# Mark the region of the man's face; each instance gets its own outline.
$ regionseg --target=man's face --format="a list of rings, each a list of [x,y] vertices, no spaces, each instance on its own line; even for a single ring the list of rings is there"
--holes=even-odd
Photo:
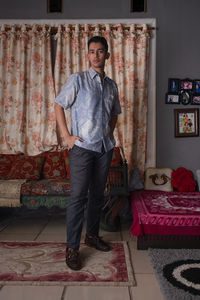
[[[107,52],[106,51],[104,45],[98,42],[98,43],[93,42],[91,43],[90,43],[87,57],[90,63],[90,66],[95,70],[99,69],[103,69],[105,64],[105,60],[109,58],[110,54]]]

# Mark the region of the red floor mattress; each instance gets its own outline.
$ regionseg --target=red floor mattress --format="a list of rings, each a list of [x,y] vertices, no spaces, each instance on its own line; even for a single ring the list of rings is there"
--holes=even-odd
[[[135,191],[131,193],[131,206],[133,219],[133,223],[131,227],[131,232],[133,236],[154,235],[193,235],[200,236],[200,192],[184,192],[186,193],[178,192],[170,192],[156,191],[142,190],[140,191]]]

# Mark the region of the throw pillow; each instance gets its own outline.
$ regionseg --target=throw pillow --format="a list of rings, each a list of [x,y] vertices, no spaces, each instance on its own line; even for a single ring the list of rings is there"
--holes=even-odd
[[[69,159],[69,150],[67,149],[62,152],[63,153],[64,163],[65,161],[65,166],[67,174],[67,179],[70,179],[70,174]]]
[[[9,173],[11,168],[12,164],[13,161],[16,156],[15,155],[7,154],[0,154],[0,179],[7,179]]]
[[[169,168],[157,168],[149,167],[151,168],[147,168],[145,172],[145,190],[152,190],[169,191],[173,191],[173,188],[171,184],[171,179],[172,172],[173,170]]]
[[[40,176],[43,165],[44,159],[44,157],[40,156],[22,156],[20,155],[13,161],[12,166],[10,172],[8,176],[8,179],[20,179],[35,180],[40,179]]]
[[[62,152],[54,151],[56,152],[46,152],[43,154],[45,157],[45,161],[43,169],[43,178],[46,179],[51,179],[66,178],[66,173],[64,160],[62,154]]]
[[[191,170],[188,170],[182,167],[181,167],[176,170],[172,172],[172,186],[176,189],[181,192],[194,192],[196,189],[196,182],[194,179],[193,174]]]

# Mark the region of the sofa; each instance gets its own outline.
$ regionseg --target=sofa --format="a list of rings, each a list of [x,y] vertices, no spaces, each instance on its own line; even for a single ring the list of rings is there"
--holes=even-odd
[[[1,187],[1,183],[0,186],[0,206],[24,206],[30,209],[36,209],[40,207],[45,207],[50,208],[54,207],[66,208],[70,194],[70,181],[69,158],[69,151],[66,149],[61,151],[51,151],[42,153],[36,156],[28,156],[21,154],[0,154],[0,181],[4,186],[4,190],[10,190],[10,185],[14,183],[17,186],[19,194],[18,204],[9,204],[9,201],[2,201],[9,198],[9,196],[2,196]],[[127,201],[128,190],[127,169],[127,164],[120,147],[114,147],[113,156],[110,168],[105,191],[105,198],[106,200],[104,208],[105,214],[105,220],[111,217],[113,222],[116,217]]]

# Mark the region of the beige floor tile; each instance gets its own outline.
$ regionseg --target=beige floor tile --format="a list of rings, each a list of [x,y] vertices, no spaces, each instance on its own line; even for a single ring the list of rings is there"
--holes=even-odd
[[[123,240],[121,238],[121,232],[119,231],[114,232],[110,232],[102,230],[100,230],[99,235],[102,236],[103,239],[108,242],[111,241],[119,241]]]
[[[132,237],[130,241],[128,241],[129,246],[130,244],[131,249],[133,249],[137,250],[137,237]]]
[[[0,291],[0,300],[37,300],[41,299],[56,300],[60,300],[62,296],[64,287],[58,287],[54,286],[50,287],[44,286],[4,286]]]
[[[132,241],[133,239],[133,238],[130,233],[128,228],[127,230],[123,230],[121,231],[122,237],[123,240],[126,241]]]
[[[114,241],[121,241],[121,235],[120,231],[116,232],[109,232],[102,230],[100,230],[99,235],[99,236],[103,238],[103,240],[107,242]],[[81,236],[81,242],[84,242],[86,231],[85,224],[84,224]]]
[[[137,247],[137,238],[136,236],[132,236],[130,232],[128,231],[130,230],[123,230],[122,232],[121,230],[122,240],[125,241],[126,241],[130,243],[133,249],[134,248],[136,251]]]
[[[66,235],[66,227],[64,226],[56,225],[58,226],[54,225],[49,225],[47,226],[43,229],[41,233],[46,234],[58,235],[57,234],[60,236],[63,235]]]
[[[125,242],[126,241],[134,242],[136,246],[135,248],[137,248],[137,237],[133,236],[130,232],[130,228],[132,223],[128,222],[130,223],[126,223],[121,225],[121,230],[122,238]]]
[[[66,234],[66,224],[62,224],[57,222],[49,222],[45,227],[42,232],[44,234],[52,234],[57,235],[55,234],[64,235]]]
[[[58,217],[53,217],[49,220],[49,224],[50,224],[54,225],[52,224],[58,225],[59,224],[63,226],[67,225],[66,224],[66,217],[64,216],[65,217],[61,216],[56,216]]]
[[[66,220],[62,218],[61,219],[57,218],[49,221],[48,223],[40,233],[38,237],[37,236],[37,241],[55,241],[65,242],[66,240]]]
[[[38,234],[32,233],[20,233],[22,234],[16,233],[7,233],[9,234],[0,233],[0,241],[34,241],[37,235]]]
[[[132,247],[132,243],[129,242],[129,247],[131,255],[131,257],[133,268],[135,272],[135,273],[144,274],[154,274],[154,271],[151,262],[149,255],[148,257],[148,252],[145,250],[137,250]],[[133,245],[134,247],[134,244]]]
[[[77,287],[67,287],[67,288],[64,300],[79,300],[77,299],[86,300],[114,300],[130,300],[129,292],[127,287],[104,287],[106,286],[100,287],[79,287],[75,286]]]
[[[0,226],[0,232],[4,230],[8,225],[9,224],[5,224],[1,223]]]
[[[43,226],[48,223],[48,218],[46,217],[42,218],[30,217],[22,217],[16,218],[18,217],[14,218],[13,218],[10,223],[12,224],[13,223],[17,225],[31,224],[35,224],[39,226]]]
[[[65,232],[64,234],[59,232],[55,233],[47,233],[43,232],[37,237],[36,241],[45,242],[51,241],[58,242],[66,242],[66,236]]]
[[[2,231],[5,234],[11,234],[16,233],[14,234],[28,233],[35,234],[39,232],[44,228],[45,224],[45,222],[41,223],[42,222],[38,222],[35,220],[28,220],[24,221],[23,219],[23,221],[10,224]]]
[[[132,300],[146,300],[144,299],[153,300],[162,300],[164,299],[161,293],[159,286],[155,277],[153,274],[136,274],[136,278],[137,286],[135,287],[131,287],[131,292]]]

